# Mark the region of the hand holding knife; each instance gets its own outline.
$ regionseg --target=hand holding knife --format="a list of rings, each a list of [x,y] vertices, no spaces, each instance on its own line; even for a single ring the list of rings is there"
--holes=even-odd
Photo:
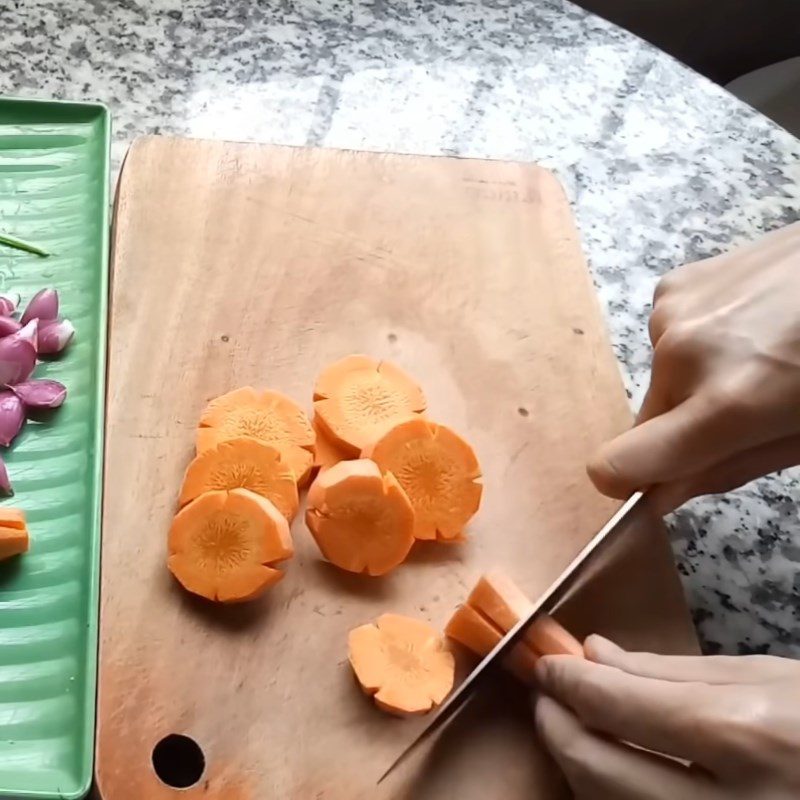
[[[491,666],[501,661],[521,639],[527,629],[540,614],[551,613],[570,591],[596,555],[625,528],[643,504],[644,492],[636,492],[624,503],[598,533],[592,537],[568,566],[537,600],[528,615],[520,620],[479,664],[459,687],[441,707],[431,722],[389,767],[379,779],[379,784],[422,743],[453,719],[473,695],[480,680]]]

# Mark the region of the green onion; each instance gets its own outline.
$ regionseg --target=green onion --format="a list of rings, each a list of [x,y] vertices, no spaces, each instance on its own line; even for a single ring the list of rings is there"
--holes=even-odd
[[[43,257],[48,257],[50,253],[35,245],[9,235],[0,234],[0,245],[4,245],[12,248],[30,253]]]

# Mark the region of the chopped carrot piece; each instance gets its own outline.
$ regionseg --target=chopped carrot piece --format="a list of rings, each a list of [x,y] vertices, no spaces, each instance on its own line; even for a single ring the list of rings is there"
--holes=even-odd
[[[440,634],[427,623],[407,617],[394,614],[384,614],[373,624],[363,625],[351,631],[348,638],[349,659],[358,681],[365,693],[372,696],[377,706],[386,712],[401,716],[424,714],[440,704],[452,689],[454,678],[454,659]]]
[[[229,491],[209,491],[187,505],[175,516],[169,535],[169,569],[180,583],[189,591],[211,600],[234,602],[253,599],[283,577],[283,571],[274,568],[275,564],[292,556],[293,548],[287,520],[270,501],[246,489],[236,489]]]
[[[445,632],[447,636],[461,644],[475,654],[481,657],[488,655],[501,640],[503,634],[490,621],[469,605],[462,605],[455,612],[448,623]],[[505,658],[504,665],[514,676],[524,683],[533,684],[533,670],[538,657],[524,642],[519,642]]]
[[[29,550],[29,534],[27,528],[0,527],[0,561],[25,553]]]
[[[181,507],[206,492],[239,488],[247,489],[271,501],[290,522],[298,511],[299,500],[294,472],[282,459],[280,451],[274,447],[252,438],[240,438],[222,442],[200,454],[192,461],[187,469],[179,500]]]
[[[320,474],[309,489],[306,522],[323,555],[335,565],[348,571],[376,576],[387,573],[405,559],[414,541],[413,533],[414,513],[409,500],[392,475],[382,475],[376,464],[368,460],[341,461]]]
[[[465,526],[478,509],[481,498],[480,468],[474,452],[468,444],[450,429],[421,418],[415,418],[397,424],[372,445],[364,449],[362,457],[373,459],[383,471],[392,473],[408,495],[415,512],[415,538],[427,540],[438,539],[449,541],[460,539]]]
[[[314,466],[322,470],[330,468],[339,462],[348,459],[349,455],[336,445],[327,435],[321,425],[317,416],[315,415],[312,421],[312,427],[315,433],[314,462]]]
[[[400,369],[387,361],[377,361],[362,355],[352,355],[339,360],[325,369],[319,377],[314,392],[314,406],[320,425],[332,442],[350,457],[358,457],[362,449],[395,423],[425,410],[426,402],[420,387]]]
[[[503,633],[507,633],[523,617],[529,613],[533,605],[524,593],[506,575],[493,571],[482,576],[470,594],[467,603],[485,616]],[[547,615],[540,615],[523,635],[523,639],[533,650],[542,655],[568,654],[583,657],[583,649],[580,643],[554,619]]]
[[[533,643],[537,651],[544,655],[573,655],[581,658],[585,657],[583,648],[580,642],[555,619],[547,615],[542,615],[531,626],[528,639]]]
[[[211,401],[202,413],[197,433],[197,450],[199,455],[221,442],[244,437],[253,438],[277,448],[286,464],[293,470],[299,485],[304,485],[310,475],[313,462],[314,433],[306,414],[291,400],[278,392],[270,390],[259,392],[249,386],[229,392]]]
[[[0,527],[7,528],[13,528],[23,530],[27,529],[26,517],[23,510],[14,507],[0,506]]]

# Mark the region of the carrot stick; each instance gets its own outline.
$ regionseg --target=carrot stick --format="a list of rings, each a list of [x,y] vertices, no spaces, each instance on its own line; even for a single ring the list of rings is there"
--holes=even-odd
[[[449,621],[445,630],[446,635],[459,643],[478,656],[483,657],[489,654],[502,639],[502,632],[481,614],[469,605],[463,605],[458,608]],[[505,658],[504,665],[517,679],[528,685],[533,685],[533,670],[538,657],[524,642],[519,642]]]
[[[468,604],[479,611],[487,618],[493,622],[502,633],[508,632],[523,617],[527,615],[533,606],[529,599],[506,575],[496,572],[491,572],[482,576],[468,597]],[[536,652],[542,655],[566,654],[583,657],[583,649],[580,643],[552,617],[541,615],[524,633],[523,640]]]
[[[0,561],[22,554],[28,551],[30,545],[28,529],[8,528],[4,527],[0,529]]]
[[[26,517],[23,510],[14,507],[0,506],[0,527],[7,528],[13,528],[21,530],[27,529]]]

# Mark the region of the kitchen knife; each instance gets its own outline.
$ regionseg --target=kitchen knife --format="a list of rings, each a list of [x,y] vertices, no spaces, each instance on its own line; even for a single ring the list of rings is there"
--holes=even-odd
[[[594,556],[600,551],[625,528],[642,504],[644,493],[636,492],[629,498],[583,548],[568,566],[538,599],[529,613],[514,626],[479,664],[441,707],[432,721],[398,757],[378,780],[378,785],[423,742],[453,719],[473,695],[478,682],[495,663],[499,663],[522,637],[525,631],[540,614],[552,612],[574,585]]]

